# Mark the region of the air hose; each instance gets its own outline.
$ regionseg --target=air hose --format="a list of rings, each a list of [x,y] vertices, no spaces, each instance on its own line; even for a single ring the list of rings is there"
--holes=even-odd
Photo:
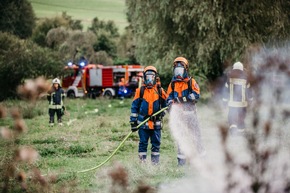
[[[98,169],[99,168],[109,161],[116,153],[124,143],[131,135],[134,132],[130,131],[131,132],[127,134],[127,135],[122,141],[119,145],[112,153],[108,158],[98,165],[94,167],[87,169],[75,172],[78,173],[83,173]],[[157,112],[152,115],[153,116],[155,116],[159,114],[167,109],[168,109],[168,107],[164,107],[166,108],[163,108]],[[147,122],[150,118],[149,116],[147,119],[146,119],[137,126],[137,128],[138,128]]]

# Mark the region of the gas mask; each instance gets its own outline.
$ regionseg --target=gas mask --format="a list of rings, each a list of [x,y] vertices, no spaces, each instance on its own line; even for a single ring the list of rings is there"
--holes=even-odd
[[[180,81],[187,77],[187,73],[185,68],[183,64],[181,62],[177,62],[175,66],[174,67],[173,73],[176,80],[180,80]]]
[[[152,88],[156,83],[156,76],[155,72],[151,71],[146,71],[144,75],[144,84],[145,84],[147,88]]]

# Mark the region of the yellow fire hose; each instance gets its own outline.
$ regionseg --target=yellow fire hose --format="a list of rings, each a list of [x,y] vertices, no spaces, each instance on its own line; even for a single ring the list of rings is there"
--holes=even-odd
[[[127,135],[122,141],[119,145],[112,153],[108,158],[98,165],[91,168],[79,171],[74,172],[76,173],[83,173],[95,170],[99,168],[109,161],[116,153],[124,143],[131,135],[134,132],[130,131],[131,132],[127,134]],[[153,116],[155,116],[159,114],[167,109],[168,109],[168,107],[164,107],[166,108],[163,108],[157,112],[152,115]],[[149,116],[147,119],[140,123],[137,127],[138,128],[147,122],[150,118]],[[46,176],[47,174],[43,175],[41,176]],[[64,174],[63,172],[62,174]]]
[[[122,141],[119,145],[114,151],[108,158],[98,165],[94,167],[87,169],[79,171],[76,172],[78,173],[83,173],[91,171],[97,169],[109,161],[120,148],[124,143],[131,135],[133,132],[131,131]],[[157,112],[152,115],[153,116],[155,116],[164,111],[167,109],[168,109],[168,107],[164,107],[166,108],[163,108]],[[149,116],[147,119],[140,123],[137,127],[138,128],[147,122],[150,118]]]

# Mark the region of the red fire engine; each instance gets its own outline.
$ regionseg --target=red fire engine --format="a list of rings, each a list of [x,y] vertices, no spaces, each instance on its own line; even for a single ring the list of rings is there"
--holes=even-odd
[[[139,86],[141,82],[141,78],[144,67],[139,65],[129,65],[109,66],[105,66],[98,64],[89,64],[83,67],[71,64],[71,65],[66,66],[65,71],[67,72],[62,81],[62,87],[65,91],[67,96],[71,98],[79,97],[83,97],[85,96],[94,98],[101,95],[108,97],[130,97],[134,95],[135,89]]]

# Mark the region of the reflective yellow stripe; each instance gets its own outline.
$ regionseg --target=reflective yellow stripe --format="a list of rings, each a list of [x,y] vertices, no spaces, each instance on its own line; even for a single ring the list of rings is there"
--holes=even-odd
[[[51,100],[49,106],[49,108],[55,109],[61,109],[63,105],[63,102],[62,97],[59,99],[61,99],[61,103],[62,104],[58,105],[53,105],[53,94],[54,96],[55,92],[53,92],[49,95],[51,96]],[[63,93],[62,92],[61,96],[64,96],[66,95]],[[61,107],[59,108],[58,106],[59,106]]]
[[[134,117],[138,117],[138,114],[136,113],[131,113],[131,116]]]
[[[61,109],[63,105],[51,105],[50,103],[49,108],[52,109]]]
[[[246,100],[245,92],[246,86],[247,81],[244,79],[235,78],[231,78],[229,79],[230,85],[230,97],[229,101],[228,106],[233,107],[246,107],[248,104]],[[234,94],[234,85],[240,85],[242,88],[242,100],[240,101],[235,101],[233,100]]]
[[[248,104],[247,101],[240,102],[234,101],[229,101],[228,106],[233,107],[247,107]]]
[[[234,78],[230,78],[230,84],[244,85],[246,85],[246,82],[248,82],[244,79]]]

